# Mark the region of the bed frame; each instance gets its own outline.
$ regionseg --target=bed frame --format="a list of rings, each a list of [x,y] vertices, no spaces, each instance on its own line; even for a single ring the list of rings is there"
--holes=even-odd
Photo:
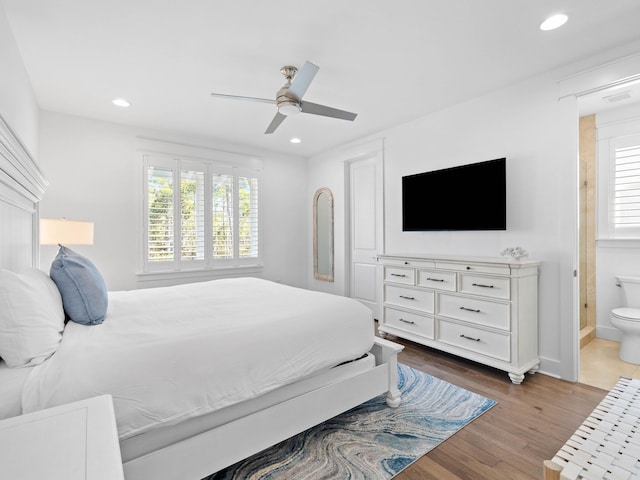
[[[383,393],[390,408],[400,405],[400,393],[397,387],[397,355],[403,346],[381,339],[376,339],[370,353],[375,359],[375,366],[336,378],[328,373],[325,381],[320,374],[318,380],[296,390],[294,394],[274,395],[278,400],[268,405],[252,409],[250,414],[241,415],[221,425],[136,457],[124,460],[124,470],[127,480],[171,480],[200,479],[335,416]],[[47,183],[38,165],[0,114],[0,268],[17,271],[39,265],[38,234],[38,204],[44,193]]]
[[[386,394],[387,405],[397,407],[400,403],[400,394],[397,388],[397,369],[396,356],[403,346],[377,338],[371,352],[375,357],[375,367],[337,381],[319,386],[245,416],[241,416],[215,428],[123,463],[126,480],[159,479],[183,480],[187,478],[199,479],[205,477],[309,428],[333,417],[381,394]]]

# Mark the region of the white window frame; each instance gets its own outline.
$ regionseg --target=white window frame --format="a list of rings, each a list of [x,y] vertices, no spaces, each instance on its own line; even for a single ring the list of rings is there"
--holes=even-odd
[[[154,153],[142,153],[143,164],[142,235],[142,274],[165,273],[174,273],[223,270],[227,271],[251,267],[262,267],[262,235],[261,168],[253,165],[245,165],[238,163],[225,162],[208,158],[197,158],[181,155]],[[174,194],[173,198],[174,220],[174,258],[169,261],[149,261],[149,239],[148,170],[150,166],[171,169],[173,173]],[[181,238],[180,220],[180,194],[175,195],[177,187],[179,193],[181,171],[204,171],[204,258],[200,260],[182,260],[180,253],[180,245],[175,242]],[[227,174],[233,176],[233,258],[214,258],[212,252],[211,217],[212,201],[211,194],[213,173]],[[239,257],[239,198],[238,183],[240,177],[257,178],[258,190],[257,256],[245,258]]]
[[[598,140],[597,151],[598,172],[597,183],[597,237],[599,246],[627,246],[631,247],[640,246],[640,228],[632,227],[623,227],[615,223],[615,201],[616,149],[640,144],[640,118],[629,119],[615,121],[597,126],[597,136]]]

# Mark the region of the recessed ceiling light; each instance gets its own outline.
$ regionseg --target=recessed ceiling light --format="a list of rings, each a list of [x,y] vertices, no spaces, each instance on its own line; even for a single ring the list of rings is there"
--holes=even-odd
[[[117,98],[112,101],[112,103],[115,105],[121,107],[128,107],[130,106],[130,102],[122,98]]]
[[[296,144],[301,143],[301,139],[296,137],[290,139],[290,142]]]
[[[546,31],[553,30],[565,24],[568,20],[568,16],[564,14],[557,14],[549,17],[541,23],[540,28],[541,30]]]

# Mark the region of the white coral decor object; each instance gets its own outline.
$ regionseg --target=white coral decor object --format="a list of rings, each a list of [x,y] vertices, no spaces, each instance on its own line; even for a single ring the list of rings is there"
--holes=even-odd
[[[524,257],[528,256],[528,252],[522,248],[518,246],[514,246],[516,247],[509,247],[504,249],[501,253],[502,256],[510,256],[515,259],[523,258]]]

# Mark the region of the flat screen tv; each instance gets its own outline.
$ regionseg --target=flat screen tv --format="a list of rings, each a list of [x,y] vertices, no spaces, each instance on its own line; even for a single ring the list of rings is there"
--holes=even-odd
[[[402,177],[402,205],[403,231],[464,231],[487,230],[506,230],[506,158],[498,159],[416,174]]]

